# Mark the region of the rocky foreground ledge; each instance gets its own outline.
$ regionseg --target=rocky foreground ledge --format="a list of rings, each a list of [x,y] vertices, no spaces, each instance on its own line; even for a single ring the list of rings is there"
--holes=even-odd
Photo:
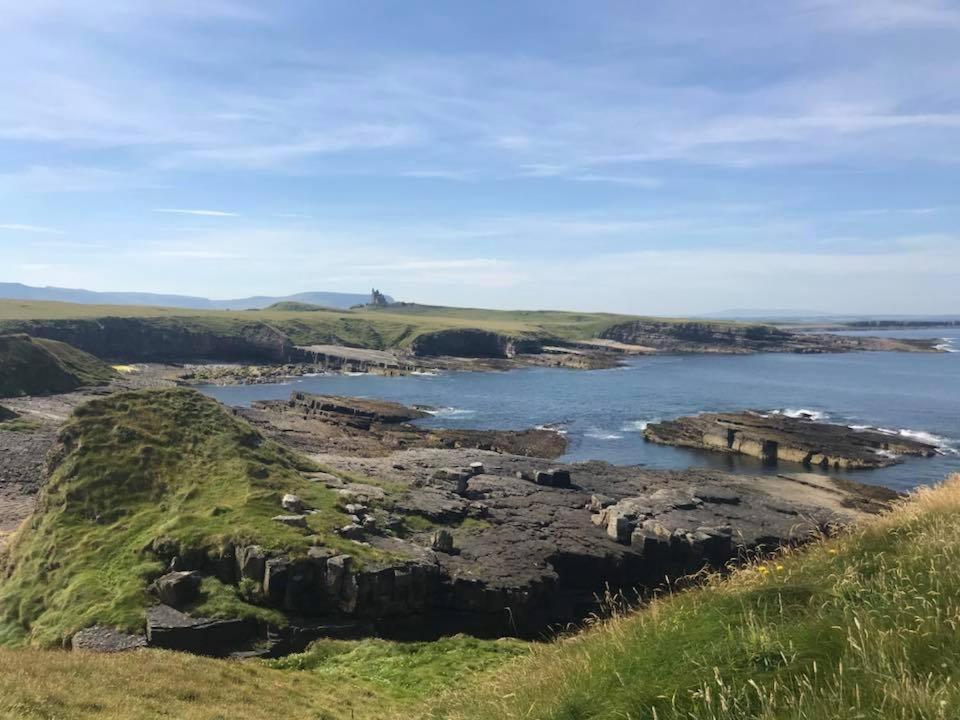
[[[802,542],[819,533],[883,509],[897,495],[888,490],[804,474],[746,478],[708,470],[658,471],[595,462],[570,465],[502,449],[522,446],[529,431],[461,431],[457,439],[407,424],[425,411],[385,402],[293,393],[288,401],[260,403],[241,414],[269,437],[288,442],[331,470],[307,476],[336,494],[350,521],[337,532],[356,546],[358,554],[317,544],[303,556],[288,555],[257,546],[233,546],[215,560],[177,570],[211,574],[233,584],[255,587],[259,602],[284,613],[289,625],[268,631],[270,653],[294,649],[317,637],[381,636],[404,639],[427,639],[460,632],[489,637],[510,635],[530,638],[580,620],[599,609],[599,599],[609,592],[636,596],[661,585],[665,577],[679,578],[707,567],[718,569],[742,555]],[[258,637],[255,624],[227,620],[225,625],[174,613],[166,606],[147,613],[150,644],[189,650],[210,643],[223,648],[223,638]],[[311,510],[296,507],[297,498],[284,498],[282,522],[295,524]],[[175,575],[166,581],[193,585],[199,582]],[[373,551],[379,559],[360,563],[356,557]],[[167,594],[167,602],[177,604],[176,594]]]
[[[434,431],[412,423],[426,411],[373,401],[294,394],[289,400],[235,412],[191,390],[123,392],[79,406],[63,430],[37,509],[8,548],[0,588],[0,622],[5,630],[37,643],[71,642],[76,649],[117,650],[143,645],[223,656],[276,655],[299,650],[316,638],[380,636],[402,639],[430,639],[457,633],[536,638],[597,612],[606,593],[623,593],[633,598],[704,568],[720,569],[745,554],[797,543],[887,507],[895,492],[810,474],[745,477],[705,470],[659,471],[598,463],[566,464],[532,453],[535,447],[562,449],[562,436],[546,431]],[[88,540],[78,549],[74,540],[79,532]],[[50,588],[80,589],[52,594]]]
[[[747,411],[735,413],[705,413],[647,425],[644,438],[657,443],[752,456],[769,463],[787,461],[815,467],[852,470],[884,467],[901,462],[903,456],[931,457],[938,452],[937,446],[897,434],[876,430],[851,428],[847,426],[816,421],[808,417],[792,417],[781,414]]]

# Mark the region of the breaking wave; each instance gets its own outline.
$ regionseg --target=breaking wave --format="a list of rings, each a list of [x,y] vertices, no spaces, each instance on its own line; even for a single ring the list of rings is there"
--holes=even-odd
[[[563,424],[557,423],[549,423],[535,426],[535,429],[540,430],[554,432],[561,435],[565,435],[568,434],[568,430],[564,426]]]
[[[438,417],[449,418],[466,417],[474,415],[476,411],[471,409],[465,409],[453,407],[442,407],[440,408],[424,409],[424,411],[433,416]]]
[[[626,432],[636,432],[641,433],[645,431],[649,424],[659,422],[660,418],[655,418],[648,420],[634,420],[625,422],[621,427],[621,431]]]
[[[850,429],[861,431],[867,430],[895,437],[897,436],[906,438],[935,447],[940,453],[954,455],[960,454],[960,451],[950,439],[925,431],[906,429],[895,429],[862,425],[848,425]]]
[[[829,417],[827,413],[820,411],[803,408],[798,409],[788,408],[773,410],[771,414],[784,416],[796,419],[805,419],[815,421],[822,421]]]

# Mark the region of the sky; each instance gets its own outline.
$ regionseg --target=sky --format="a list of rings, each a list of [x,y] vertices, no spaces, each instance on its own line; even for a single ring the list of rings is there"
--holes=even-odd
[[[0,1],[0,282],[230,297],[322,290],[365,292],[373,286],[406,301],[478,307],[571,309],[682,315],[742,308],[812,310],[837,313],[960,314],[960,3],[945,0],[615,1],[440,2],[172,0]]]

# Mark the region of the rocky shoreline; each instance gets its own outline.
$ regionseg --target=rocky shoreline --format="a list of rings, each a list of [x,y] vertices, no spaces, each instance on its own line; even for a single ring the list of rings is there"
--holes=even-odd
[[[148,614],[147,645],[215,654],[280,654],[298,649],[314,638],[378,636],[402,639],[430,639],[462,631],[482,637],[514,636],[533,638],[597,612],[604,593],[643,594],[658,587],[665,577],[679,579],[706,567],[717,569],[744,555],[798,543],[886,507],[896,492],[804,474],[746,478],[708,470],[658,471],[595,462],[566,465],[489,446],[470,434],[454,443],[438,442],[406,423],[424,412],[392,403],[294,393],[288,401],[265,403],[239,412],[262,432],[306,453],[329,470],[310,477],[335,492],[353,521],[339,532],[354,543],[381,551],[395,560],[359,565],[347,554],[318,545],[303,557],[270,553],[254,546],[225,548],[217,557],[169,558],[172,575],[157,582],[197,584],[206,575],[255,588],[256,602],[283,612],[289,623],[279,628],[248,622],[190,617],[190,589],[183,600],[155,591],[161,604]],[[303,511],[296,498],[285,498],[276,520],[293,524]],[[502,443],[507,436],[522,438],[525,433],[498,433]],[[411,442],[396,443],[396,432]]]
[[[277,655],[299,649],[315,638],[378,636],[406,639],[428,639],[461,632],[482,636],[540,637],[599,610],[598,598],[609,592],[645,595],[667,578],[680,579],[705,567],[718,569],[746,554],[798,543],[887,507],[895,492],[801,472],[748,478],[710,470],[660,471],[601,463],[557,464],[566,442],[562,434],[547,430],[505,431],[432,430],[414,424],[427,410],[378,401],[293,393],[288,400],[264,402],[234,411],[262,434],[310,457],[326,470],[304,476],[334,493],[349,522],[338,531],[345,542],[374,551],[384,560],[360,562],[350,552],[319,543],[303,556],[232,543],[218,550],[185,554],[156,544],[152,550],[170,570],[152,585],[156,608],[150,611],[142,637],[100,627],[85,631],[74,641],[78,648],[109,650],[144,645],[220,655]],[[283,613],[284,624],[196,616],[190,609],[206,576],[236,588],[255,606]],[[33,413],[47,406],[45,428],[28,434],[26,447],[36,462],[55,441],[59,417],[88,396],[77,394],[35,400]],[[307,509],[297,497],[283,497],[274,520],[306,533]],[[39,461],[31,487],[4,485],[31,506],[44,472]],[[22,398],[13,404],[19,412],[32,403]]]
[[[226,548],[217,559],[177,559],[174,571],[158,580],[158,585],[186,583],[183,595],[155,590],[159,604],[148,613],[146,645],[219,655],[248,654],[276,655],[300,649],[315,638],[377,636],[398,639],[431,639],[462,632],[482,637],[514,636],[534,639],[598,611],[604,593],[624,593],[633,598],[659,586],[664,577],[679,579],[706,567],[717,569],[743,555],[798,543],[888,505],[895,493],[809,477],[743,478],[709,471],[659,472],[594,463],[546,468],[542,461],[486,451],[412,449],[381,458],[318,457],[333,468],[370,477],[377,485],[346,483],[330,475],[318,475],[355,514],[355,522],[340,531],[355,542],[388,552],[396,560],[360,566],[349,555],[318,546],[302,558],[269,553],[253,546]],[[191,617],[188,607],[203,576],[210,574],[230,583],[251,583],[261,604],[282,611],[289,621],[284,627],[269,627],[248,621]],[[403,489],[386,492],[378,485],[385,480]]]
[[[644,431],[644,438],[655,443],[752,456],[770,464],[784,461],[811,467],[851,470],[886,467],[901,462],[903,456],[931,457],[939,451],[936,445],[888,432],[821,422],[808,417],[791,417],[782,414],[745,411],[736,413],[708,413],[649,424]]]

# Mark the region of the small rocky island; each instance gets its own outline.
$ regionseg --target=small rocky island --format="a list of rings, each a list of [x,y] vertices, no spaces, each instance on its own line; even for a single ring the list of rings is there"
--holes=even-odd
[[[887,431],[853,428],[843,425],[821,422],[805,416],[793,417],[784,414],[746,411],[734,413],[708,413],[649,424],[644,432],[645,438],[655,443],[752,456],[769,463],[785,461],[816,467],[850,470],[886,467],[901,462],[903,456],[931,457],[937,453],[938,448],[934,445]]]

